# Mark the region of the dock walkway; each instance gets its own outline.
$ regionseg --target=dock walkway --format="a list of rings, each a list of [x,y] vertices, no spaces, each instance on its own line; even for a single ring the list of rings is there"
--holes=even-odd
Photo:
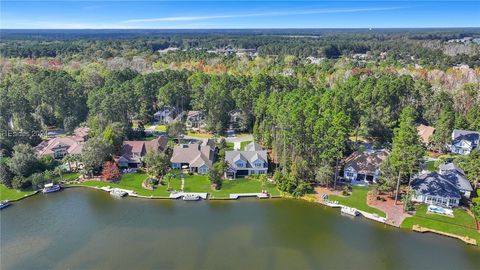
[[[169,198],[174,199],[184,198],[182,197],[186,195],[198,196],[203,199],[207,199],[208,195],[208,193],[204,193],[186,192],[172,192],[171,194],[170,192]]]
[[[231,199],[237,199],[241,197],[256,197],[261,199],[264,198],[269,198],[269,195],[265,193],[240,193],[236,194],[230,194],[229,197]]]

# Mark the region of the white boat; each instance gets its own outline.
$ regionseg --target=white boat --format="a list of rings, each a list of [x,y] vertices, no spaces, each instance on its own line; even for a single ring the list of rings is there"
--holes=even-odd
[[[5,201],[1,201],[0,204],[0,209],[3,209],[11,205],[11,203],[7,200]]]
[[[195,194],[184,194],[182,198],[185,201],[198,201],[200,198],[200,196]]]
[[[341,213],[353,216],[357,216],[359,213],[357,209],[345,206],[342,206],[341,209]]]
[[[127,195],[127,192],[124,191],[120,189],[115,189],[115,188],[111,190],[110,193],[112,196],[119,197],[123,197]]]
[[[62,188],[58,185],[54,185],[53,183],[47,183],[49,184],[45,184],[43,189],[42,192],[42,193],[46,194],[47,193],[56,192],[60,190]]]

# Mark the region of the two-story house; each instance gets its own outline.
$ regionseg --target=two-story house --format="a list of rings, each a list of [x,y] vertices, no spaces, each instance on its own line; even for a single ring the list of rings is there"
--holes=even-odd
[[[49,155],[56,159],[61,159],[67,155],[78,155],[82,153],[84,143],[88,139],[88,135],[89,129],[85,127],[76,128],[71,136],[61,137],[56,137],[52,138],[47,141],[43,141],[34,148],[38,156],[45,156]]]
[[[186,127],[189,128],[196,129],[200,129],[204,128],[205,124],[205,114],[201,111],[190,111],[187,113],[186,122]]]
[[[479,144],[480,138],[480,132],[465,130],[459,130],[455,129],[452,133],[452,143],[449,147],[452,153],[463,155],[467,155],[471,153],[471,151],[477,148]]]
[[[380,150],[375,150],[357,151],[353,153],[345,160],[344,173],[344,179],[348,181],[355,185],[367,185],[372,182],[375,183],[377,179],[380,175],[380,166],[382,162],[386,159],[389,154],[387,150],[382,149]]]
[[[115,157],[115,160],[120,168],[140,168],[143,164],[143,159],[147,152],[152,151],[160,152],[164,152],[167,146],[168,140],[164,137],[161,136],[151,141],[124,141],[119,156]]]
[[[238,150],[230,151],[225,151],[225,159],[228,163],[229,167],[225,175],[227,178],[234,179],[240,176],[245,176],[255,174],[266,174],[268,170],[268,160],[267,151],[263,150],[259,144],[253,142],[247,145],[243,151]]]
[[[448,164],[444,164],[439,167],[439,174],[443,175],[444,177],[457,187],[459,191],[464,197],[469,198],[470,198],[471,194],[473,190],[472,186],[466,177],[464,171],[457,166],[453,163],[446,163]]]
[[[185,165],[191,172],[195,172],[201,174],[206,174],[212,166],[215,158],[215,148],[207,143],[203,144],[194,143],[190,144],[181,144],[174,147],[173,152],[171,159],[171,165],[173,169],[182,169]]]

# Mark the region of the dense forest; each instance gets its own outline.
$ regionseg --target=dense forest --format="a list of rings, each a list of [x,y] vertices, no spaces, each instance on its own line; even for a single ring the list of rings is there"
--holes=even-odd
[[[165,106],[205,111],[208,131],[221,135],[227,130],[230,110],[242,110],[241,130],[254,133],[255,139],[271,150],[273,160],[278,168],[275,178],[281,189],[294,194],[302,194],[309,191],[321,173],[332,169],[337,161],[358,148],[357,137],[373,141],[376,147],[392,148],[392,142],[400,139],[398,134],[419,123],[434,126],[437,130],[433,139],[434,149],[443,151],[453,129],[480,130],[480,45],[445,43],[451,39],[480,34],[476,32],[387,32],[375,31],[345,33],[323,32],[302,36],[291,33],[287,36],[274,33],[208,35],[183,33],[155,35],[134,35],[125,39],[112,35],[98,36],[93,33],[86,37],[73,34],[60,37],[55,34],[39,34],[35,36],[7,33],[1,43],[0,128],[5,136],[0,136],[2,165],[16,158],[15,151],[30,155],[27,149],[16,149],[21,144],[37,145],[41,140],[36,131],[55,127],[71,131],[79,125],[88,125],[92,137],[116,136],[116,141],[135,138],[133,122],[150,123],[155,111]],[[209,52],[210,49],[255,49],[258,55],[250,56]],[[418,163],[417,159],[403,166],[402,157],[392,154],[392,166],[409,173]],[[47,167],[40,165],[17,169],[24,178]],[[479,170],[471,169],[472,180],[479,181]],[[3,183],[10,173],[3,167],[0,176]],[[157,51],[174,47],[180,50],[161,54]],[[314,63],[307,61],[307,56],[319,59]],[[393,177],[384,184],[392,188]],[[412,149],[421,157],[422,149]],[[466,159],[464,164],[471,164],[472,160]],[[355,54],[363,54],[360,60]]]

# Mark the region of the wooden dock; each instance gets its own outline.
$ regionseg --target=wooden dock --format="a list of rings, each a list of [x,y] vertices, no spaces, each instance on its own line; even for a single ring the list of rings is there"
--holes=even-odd
[[[256,197],[261,199],[265,198],[269,198],[269,195],[265,193],[240,193],[236,194],[230,194],[229,197],[231,199],[237,199],[241,197]]]
[[[178,199],[183,198],[183,196],[187,195],[198,196],[203,199],[206,200],[208,196],[208,193],[203,193],[185,192],[171,192],[169,196],[170,199]]]

